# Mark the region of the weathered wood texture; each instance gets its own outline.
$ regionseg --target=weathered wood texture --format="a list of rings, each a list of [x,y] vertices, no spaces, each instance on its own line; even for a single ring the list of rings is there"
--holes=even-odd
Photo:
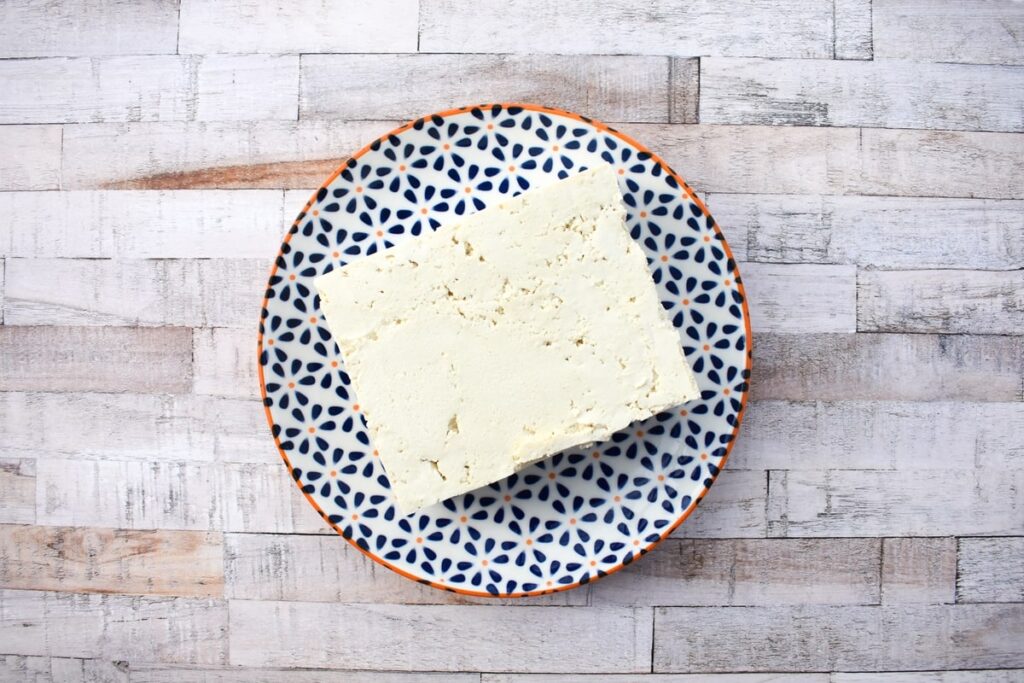
[[[708,208],[724,228],[737,258],[759,262],[849,264],[885,269],[971,268],[996,270],[1024,268],[1024,202],[1011,200],[911,198],[890,197],[715,194],[708,196]]]
[[[873,332],[963,333],[974,334],[1021,334],[1024,330],[1024,270],[1002,272],[992,271],[937,270],[932,271],[886,272],[866,270],[858,273],[857,322],[858,329]]]
[[[220,534],[207,532],[173,531],[137,531],[110,529],[0,525],[0,586],[7,588],[85,593],[120,593],[146,595],[174,595],[192,597],[223,597],[223,548]]]
[[[340,681],[350,683],[479,683],[481,674],[473,673],[385,671],[321,670],[305,670],[274,668],[230,667],[183,667],[144,663],[131,667],[131,683],[320,683],[325,680]],[[994,679],[983,683],[1003,683]]]
[[[181,0],[179,50],[183,53],[212,53],[225,52],[248,53],[355,52],[407,52],[417,50],[417,0],[385,0],[368,5],[356,0],[345,0],[325,4],[315,0],[302,0],[284,3],[268,3],[257,0]]]
[[[872,8],[873,0],[834,0],[834,34],[833,57],[840,60],[845,59],[862,60],[873,59]]]
[[[195,598],[128,596],[65,593],[0,589],[0,640],[7,654],[124,660],[130,657],[146,661],[200,664],[220,664],[227,660],[227,609],[224,601]]]
[[[1024,602],[1024,538],[965,538],[960,540],[958,555],[957,602]]]
[[[943,0],[872,0],[875,56],[881,58],[911,59],[924,61],[996,64],[1024,64],[1024,5],[1014,0],[976,0],[969,3],[950,2]]]
[[[293,120],[297,117],[298,57],[293,55],[214,56],[209,57],[147,56],[92,58],[59,58],[0,61],[0,79],[6,85],[0,93],[0,123],[50,123],[278,119]]]
[[[481,13],[478,6],[469,0],[421,0],[420,51],[433,52],[611,53],[831,58],[833,49],[833,9],[831,1],[801,0],[789,3],[784,14],[757,0],[744,0],[724,6],[709,0],[681,4],[659,0],[641,8],[627,0],[596,3],[583,10],[536,0],[518,0],[504,3],[501,12]]]
[[[897,61],[805,60],[776,60],[705,58],[700,60],[700,122],[707,123],[870,127],[994,131],[1024,131],[1024,70],[1017,67],[916,63]]]
[[[640,672],[649,670],[652,643],[651,610],[630,608],[524,607],[513,609],[487,605],[409,606],[369,605],[352,606],[318,603],[230,600],[230,662],[237,665],[369,668],[407,670],[463,671],[473,667],[490,671],[601,672]],[[573,655],[584,647],[589,655],[582,659]],[[433,634],[429,641],[422,637],[425,631]]]
[[[52,681],[65,681],[69,683],[129,683],[129,664],[123,660],[113,661],[93,659],[14,655],[0,655],[0,680],[18,681],[22,683],[48,683]]]
[[[655,610],[654,671],[743,671],[755,668],[777,671],[866,671],[919,670],[939,665],[945,668],[985,668],[1020,667],[1024,657],[1019,644],[1024,635],[1024,605],[881,606],[813,606],[742,608],[660,608]],[[722,635],[729,633],[729,647],[722,647]]]
[[[239,191],[205,190],[201,191],[77,191],[56,193],[44,192],[0,192],[0,214],[6,218],[0,225],[0,255],[12,257],[56,258],[253,258],[268,259],[277,251],[293,212],[297,212],[306,198],[285,207],[281,191],[265,190]],[[23,229],[29,225],[46,225],[45,231]]]
[[[0,191],[25,190],[54,190],[60,188],[62,173],[62,130],[60,126],[0,126]]]
[[[192,333],[190,329],[179,328],[24,327],[0,326],[0,391],[184,392],[190,389],[192,375]]]
[[[103,0],[85,0],[77,2],[58,3],[25,1],[0,3],[0,57],[93,56],[149,54],[173,54],[176,49],[178,0],[149,0],[145,2],[115,2]]]
[[[302,118],[381,119],[413,119],[427,113],[475,103],[502,102],[537,102],[574,111],[585,111],[594,118],[610,121],[667,122],[670,107],[665,86],[670,62],[666,57],[496,55],[404,55],[307,55],[302,57],[300,114]],[[680,85],[679,99],[695,98],[695,78]]]
[[[888,538],[883,540],[881,593],[883,604],[913,603],[930,604],[945,604],[954,602],[957,578],[957,553],[956,540],[952,538]]]
[[[0,522],[11,523],[32,524],[35,519],[35,461],[4,458],[0,460],[0,518]]]

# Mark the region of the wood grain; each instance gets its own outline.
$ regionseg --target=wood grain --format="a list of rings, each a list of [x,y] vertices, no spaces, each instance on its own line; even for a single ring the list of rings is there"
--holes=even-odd
[[[789,57],[831,58],[833,37],[832,4],[815,0],[801,0],[789,3],[783,14],[760,2],[744,0],[725,7],[708,0],[682,4],[659,0],[641,8],[625,0],[598,3],[582,11],[537,0],[517,0],[505,3],[501,12],[481,12],[479,6],[467,0],[421,0],[420,51],[434,52],[604,53]]]
[[[657,151],[698,190],[707,192],[793,194],[857,194],[930,197],[1023,198],[1024,192],[1015,180],[1024,172],[1024,136],[1009,133],[796,127],[749,126],[630,124],[621,128]]]
[[[60,126],[0,126],[0,191],[33,190],[53,190],[61,187],[62,167],[62,130]]]
[[[1024,669],[1003,669],[1001,670],[945,671],[882,673],[861,674],[857,673],[832,673],[832,683],[1016,683],[1024,674]]]
[[[4,316],[7,325],[174,326],[242,326],[254,329],[270,269],[269,261],[264,259],[198,260],[7,259]],[[79,283],[79,287],[70,288],[63,284],[68,281]]]
[[[54,680],[71,683],[129,683],[129,667],[125,661],[107,661],[95,659],[63,658],[42,656],[0,655],[0,680],[19,681],[25,683],[48,683]]]
[[[409,580],[376,563],[338,536],[247,534],[228,534],[225,538],[224,566],[227,598],[284,601],[329,602],[389,604],[498,604],[517,607],[545,605],[556,606],[587,605],[589,592],[587,587],[540,597],[496,600],[492,598],[474,598],[432,588]]]
[[[996,64],[1024,64],[1024,7],[1013,0],[979,0],[967,4],[946,2],[942,0],[873,0],[875,57],[884,58],[913,59],[924,61]]]
[[[373,671],[280,669],[240,667],[197,668],[193,667],[186,668],[146,663],[131,666],[131,683],[320,683],[326,679],[351,683],[478,683],[481,677],[478,673]]]
[[[324,4],[315,0],[302,0],[286,3],[265,3],[258,0],[231,0],[227,2],[212,0],[181,0],[179,50],[183,53],[219,52],[256,53],[365,52],[407,52],[417,50],[417,0],[387,0],[368,6],[354,0]]]
[[[108,2],[103,0],[86,0],[74,3],[8,2],[0,4],[0,57],[95,56],[126,54],[173,54],[177,48],[177,0],[153,0],[135,3]]]
[[[963,538],[959,540],[958,554],[956,596],[957,602],[1024,602],[1024,538]]]
[[[872,606],[807,606],[747,608],[658,608],[655,614],[654,671],[741,671],[756,668],[778,671],[867,671],[918,670],[937,667],[952,668],[1019,667],[1024,656],[1018,644],[1024,635],[1024,605],[976,605],[920,606],[903,605],[896,607]],[[729,648],[721,647],[721,634],[730,633]]]
[[[967,469],[916,472],[912,478],[901,472],[840,470],[773,472],[769,484],[770,534],[794,537],[818,536],[831,537],[989,535],[1024,535],[1024,470],[982,472]]]
[[[695,58],[672,58],[670,62],[669,99],[669,123],[686,123],[690,124],[698,122],[699,97],[700,81],[700,60]]]
[[[957,577],[957,544],[954,538],[888,538],[883,540],[881,592],[883,604],[903,604],[907,603],[938,604],[953,603],[955,596]]]
[[[230,640],[231,663],[236,665],[328,668],[332,667],[451,671],[519,671],[623,673],[649,671],[652,641],[650,609],[522,607],[510,609],[499,606],[471,605],[428,606],[368,605],[351,606],[326,603],[267,602],[233,600],[229,605],[231,625]],[[581,659],[571,655],[587,647],[588,657]],[[423,638],[424,631],[433,634],[429,640]],[[599,638],[600,648],[591,646]]]
[[[20,524],[32,524],[35,520],[35,495],[36,491],[35,472],[35,462],[27,459],[23,460],[8,458],[0,458],[0,522]]]
[[[0,213],[8,218],[0,227],[0,255],[29,258],[270,258],[275,253],[286,230],[282,193],[274,190],[203,190],[199,191],[122,191],[12,192],[0,193]],[[47,225],[46,232],[18,228],[27,225]]]
[[[751,326],[760,332],[777,333],[809,333],[852,332],[857,330],[856,311],[858,304],[856,288],[857,272],[853,266],[810,265],[786,265],[747,263],[740,266],[751,312]]]
[[[762,262],[854,264],[882,269],[967,268],[999,270],[1024,267],[1024,202],[1013,200],[913,198],[854,196],[713,194],[708,199],[709,208],[723,228],[738,259]]]
[[[131,529],[214,530],[252,532],[334,534],[302,496],[281,463],[263,465],[231,463],[210,464],[125,461],[96,461],[47,459],[37,461],[37,523],[52,526],[89,526]]]
[[[834,7],[834,29],[835,33],[833,51],[833,58],[840,59],[869,60],[873,58],[872,7],[873,0],[836,0]]]
[[[245,398],[261,398],[257,372],[257,353],[255,329],[230,329],[220,328],[195,330],[193,356],[195,365],[193,392],[197,394]]]
[[[493,102],[534,102],[562,108],[606,121],[667,122],[670,97],[665,87],[669,74],[669,60],[664,57],[624,56],[444,55],[400,54],[396,55],[303,55],[302,60],[301,97],[301,118],[338,118],[350,120],[412,119],[457,106]]]
[[[866,331],[933,333],[1020,334],[1024,329],[1024,270],[1004,272],[995,271],[941,270],[928,271],[888,272],[866,270],[858,273],[857,328]]]
[[[70,327],[17,327],[0,325],[0,391],[182,392],[188,390],[192,381],[192,330],[181,328],[132,329],[126,328]]]
[[[650,683],[829,683],[830,679],[828,674],[822,673],[799,674],[755,673],[729,674],[655,674],[603,675],[596,677],[592,675],[538,674],[507,674],[483,673],[481,683],[594,683],[597,679],[602,683],[634,683],[638,681]]]
[[[0,423],[4,431],[4,439],[0,441],[0,457],[32,459],[63,458],[115,460],[139,460],[149,462],[230,462],[277,464],[281,459],[272,441],[262,405],[257,401],[183,394],[163,395],[135,394],[0,392]]]
[[[222,597],[224,590],[223,542],[219,533],[183,531],[137,531],[110,529],[0,525],[0,586],[7,588],[85,593],[106,593],[200,597]]]
[[[757,374],[750,386],[755,399],[947,401],[951,400],[1018,401],[1022,396],[1021,369],[1024,365],[1024,347],[1020,338],[1007,337],[877,334],[856,334],[784,335],[760,334],[754,346],[754,364]]]
[[[805,470],[836,469],[894,469],[911,473],[923,470],[976,468],[1002,470],[1024,468],[1024,402],[906,401],[773,401],[759,400],[749,403],[743,422],[742,438],[738,440],[730,457],[730,466],[749,468]]]
[[[787,604],[875,604],[879,601],[880,541],[876,539],[844,539],[810,540],[800,539],[681,540],[672,539],[663,543],[646,558],[609,577],[591,585],[591,603],[595,605],[650,606],[782,605]]]
[[[226,661],[227,633],[227,609],[222,601],[206,599],[101,595],[13,590],[0,590],[0,640],[8,654],[123,660],[129,657],[156,662],[203,664],[217,664]]]
[[[767,479],[765,471],[743,470],[744,463],[740,461],[729,466],[717,477],[713,486],[690,516],[671,536],[678,538],[741,538],[766,536],[767,527],[766,511],[767,491]]]
[[[65,189],[170,189],[217,188],[299,188],[312,191],[350,154],[395,127],[396,122],[274,121],[248,122],[194,122],[91,124],[69,126],[65,129],[62,163]],[[7,189],[37,189],[30,187],[13,187]]]
[[[836,126],[1018,132],[1024,129],[1024,70],[1016,67],[917,63],[899,61],[785,60],[702,58],[700,64],[700,121],[706,123],[817,126]]]

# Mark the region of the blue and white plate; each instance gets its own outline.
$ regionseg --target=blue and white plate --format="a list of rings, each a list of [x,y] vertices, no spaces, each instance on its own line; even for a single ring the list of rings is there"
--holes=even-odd
[[[292,477],[325,522],[371,558],[415,581],[466,594],[511,597],[569,589],[616,571],[647,552],[687,518],[715,480],[736,438],[746,399],[751,362],[749,319],[741,279],[722,233],[694,193],[662,160],[637,142],[603,124],[565,111],[532,105],[502,104],[460,108],[418,119],[382,136],[347,160],[306,205],[286,235],[269,281],[259,327],[259,377],[271,431]],[[633,425],[602,444],[568,450],[497,483],[407,516],[399,515],[338,350],[320,312],[312,278],[495,203],[502,195],[517,194],[602,162],[613,164],[619,174],[631,236],[645,249],[653,280],[703,392],[700,399]]]

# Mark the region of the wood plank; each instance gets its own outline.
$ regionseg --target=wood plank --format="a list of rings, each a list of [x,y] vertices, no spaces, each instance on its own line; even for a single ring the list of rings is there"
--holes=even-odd
[[[766,535],[767,528],[766,507],[768,482],[765,471],[745,470],[729,466],[717,477],[713,486],[688,519],[671,536],[675,538],[735,538],[762,537]]]
[[[220,533],[185,531],[139,531],[110,529],[0,525],[0,586],[7,588],[92,593],[171,595],[191,597],[221,597],[224,591],[223,543]]]
[[[878,602],[881,543],[878,539],[769,539],[681,540],[669,539],[641,561],[591,586],[591,603],[595,605],[642,606],[674,606],[844,604],[874,604]]]
[[[92,659],[13,655],[0,655],[0,680],[18,681],[22,683],[50,683],[55,680],[64,683],[129,683],[129,667],[127,662]]]
[[[97,58],[42,58],[22,60],[0,60],[0,77],[6,85],[0,93],[0,124],[49,123],[286,119],[293,120],[297,117],[298,57],[294,55],[212,56],[120,56]]]
[[[1024,605],[969,605],[915,606],[807,606],[740,608],[660,608],[655,610],[654,671],[741,671],[764,668],[775,671],[839,670],[882,671],[952,668],[1019,667],[1024,658],[1018,643],[1024,636]],[[722,647],[721,637],[729,633],[729,647]]]
[[[9,654],[51,656],[203,664],[217,664],[227,660],[227,612],[224,601],[206,599],[77,594],[14,590],[0,590],[0,640]]]
[[[835,59],[871,60],[873,56],[872,14],[872,0],[835,0],[834,13],[835,33],[833,55]]]
[[[523,671],[623,673],[649,671],[652,640],[651,610],[622,608],[536,607],[511,608],[482,605],[364,605],[354,606],[325,603],[266,602],[234,600],[229,603],[231,625],[230,648],[232,665],[327,668],[332,667],[448,671]],[[588,657],[576,656],[585,647]],[[601,648],[590,647],[599,638]],[[424,632],[433,634],[424,640]]]
[[[11,681],[19,681],[23,683],[53,683],[50,664],[50,658],[39,656],[7,655],[0,655],[0,680]]]
[[[141,329],[137,328],[57,327],[17,327],[6,325],[0,327],[0,391],[185,392],[192,384],[192,347],[191,330],[180,328]]]
[[[797,674],[757,673],[723,674],[639,674],[602,675],[598,677],[584,674],[515,674],[483,673],[481,683],[593,683],[598,680],[602,683],[634,683],[639,681],[649,683],[830,683],[829,674],[823,673]]]
[[[503,3],[501,11],[484,12],[469,0],[421,0],[420,51],[438,52],[584,53],[706,55],[831,58],[833,37],[832,2],[801,0],[789,3],[784,14],[757,0],[742,0],[725,7],[710,0],[682,3],[659,0],[641,8],[625,0],[603,2],[583,12],[537,0],[519,0]],[[508,26],[515,26],[517,31],[509,32]]]
[[[179,48],[182,53],[205,53],[216,52],[254,53],[367,52],[410,52],[417,50],[417,0],[384,0],[371,6],[352,0],[325,4],[315,0],[302,0],[286,3],[265,3],[258,0],[182,0],[180,13]]]
[[[335,534],[303,497],[282,464],[256,464],[218,463],[214,464],[125,461],[92,461],[73,459],[48,459],[37,461],[37,523],[52,526],[89,526],[128,529],[215,530],[247,532]]]
[[[700,62],[699,58],[670,58],[670,65],[669,122],[693,124],[698,122]]]
[[[962,469],[915,472],[913,476],[893,471],[828,470],[788,471],[778,478],[773,471],[769,485],[769,517],[772,523],[771,534],[793,537],[1004,535],[1024,535],[1024,471],[986,471]]]
[[[136,3],[114,3],[101,0],[88,0],[74,3],[5,2],[0,5],[0,57],[90,56],[132,54],[172,54],[176,51],[178,3],[174,0],[154,0]]]
[[[927,604],[950,603],[954,601],[957,578],[957,543],[955,538],[888,538],[883,540],[881,592],[883,604],[923,603]]]
[[[658,152],[697,190],[710,192],[794,194],[857,194],[928,197],[1024,198],[1024,188],[1017,180],[1024,172],[1024,136],[1011,133],[796,127],[699,125],[694,126],[632,123],[620,128]]]
[[[1021,369],[1024,365],[1024,347],[1020,338],[1007,337],[875,334],[852,334],[776,335],[758,334],[754,348],[754,374],[751,386],[752,396],[757,399],[814,400],[872,400],[931,401],[936,400],[1017,401],[1022,399]]]
[[[563,108],[605,121],[667,122],[670,97],[665,85],[669,77],[669,60],[664,57],[630,56],[515,55],[440,55],[418,54],[374,55],[335,54],[331,55],[302,55],[302,65],[300,114],[302,118],[381,119],[412,119],[433,112],[474,103],[499,102],[535,102]]]
[[[200,668],[190,667],[186,668],[147,663],[131,664],[131,683],[320,683],[325,680],[343,681],[347,683],[463,683],[480,683],[480,673],[370,671],[336,670],[307,670],[295,669],[235,667]]]
[[[0,126],[0,191],[33,190],[49,190],[58,189],[61,185],[62,167],[61,163],[62,149],[62,130],[60,126]]]
[[[273,190],[202,190],[198,191],[118,191],[12,192],[0,193],[0,214],[9,218],[0,227],[0,254],[13,257],[108,258],[257,258],[270,259],[280,245],[287,223],[284,217],[282,192]],[[19,226],[46,225],[46,231],[26,230]]]
[[[1024,329],[1024,271],[978,271],[956,270],[881,271],[865,270],[858,273],[857,324],[859,330],[893,332],[990,334],[1020,334]]]
[[[1024,64],[1024,6],[1014,0],[976,0],[968,4],[936,0],[873,0],[875,58],[914,59],[924,61],[996,64]]]
[[[704,123],[816,126],[836,126],[1018,132],[1024,129],[1024,70],[1014,67],[916,63],[898,61],[790,60],[703,58],[700,64],[700,121]]]
[[[588,604],[588,587],[532,598],[501,599],[469,597],[432,588],[409,580],[374,562],[338,536],[246,534],[230,534],[225,537],[224,565],[227,598],[283,601],[418,604],[501,604],[515,607],[545,605],[562,606]]]
[[[740,266],[751,312],[751,325],[757,332],[782,333],[807,333],[852,332],[857,330],[856,310],[858,305],[856,288],[857,272],[853,266],[811,265],[790,265],[747,263]],[[8,299],[12,298],[13,289],[9,288]]]
[[[271,264],[265,259],[198,260],[81,259],[7,259],[4,310],[7,325],[160,326],[237,326],[255,330]],[[72,289],[58,283],[68,281],[80,284]],[[53,273],[60,273],[61,279],[54,278]]]
[[[0,463],[0,490],[3,494],[0,498],[0,521],[7,523],[24,524],[31,524],[35,522],[35,497],[36,492],[35,469],[35,462],[27,459],[23,460],[7,458],[1,458]]]
[[[219,328],[194,330],[194,379],[193,392],[199,394],[243,398],[261,398],[257,372],[256,334],[254,329],[236,329]]]
[[[140,460],[150,462],[231,462],[277,464],[281,458],[271,439],[262,405],[257,401],[182,394],[166,395],[85,393],[40,393],[0,392],[0,419],[5,438],[0,443],[0,457],[33,459],[60,458],[121,460]]]
[[[964,538],[959,540],[957,567],[956,596],[957,602],[1024,602],[1024,538]]]
[[[895,469],[910,473],[924,470],[981,468],[995,470],[1024,469],[1024,444],[1019,437],[1024,431],[1024,403],[931,401],[925,402],[884,401],[831,401],[803,402],[758,400],[750,403],[745,414],[741,434],[728,465],[752,469]]]
[[[1012,200],[831,196],[714,194],[708,198],[708,207],[726,231],[735,253],[737,248],[733,235],[736,231],[747,237],[746,253],[736,257],[761,262],[854,264],[885,269],[947,268],[1008,269],[1024,267],[1024,202]]]
[[[396,122],[274,121],[249,122],[185,122],[106,124],[84,124],[66,127],[64,140],[63,167],[65,189],[300,188],[310,190],[320,185],[345,157],[396,126]],[[15,187],[7,189],[35,189]]]
[[[1018,683],[1024,676],[1024,669],[1002,669],[1000,670],[951,671],[941,671],[863,674],[859,673],[832,673],[832,683]]]

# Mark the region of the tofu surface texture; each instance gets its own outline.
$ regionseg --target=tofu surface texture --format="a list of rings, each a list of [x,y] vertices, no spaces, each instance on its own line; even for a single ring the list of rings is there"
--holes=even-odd
[[[391,484],[400,512],[408,513],[499,480],[536,461],[570,447],[603,440],[632,423],[699,396],[699,390],[681,349],[679,335],[664,313],[643,253],[626,232],[624,203],[613,168],[602,165],[494,205],[317,278],[315,283],[329,328],[340,349],[360,407]]]

